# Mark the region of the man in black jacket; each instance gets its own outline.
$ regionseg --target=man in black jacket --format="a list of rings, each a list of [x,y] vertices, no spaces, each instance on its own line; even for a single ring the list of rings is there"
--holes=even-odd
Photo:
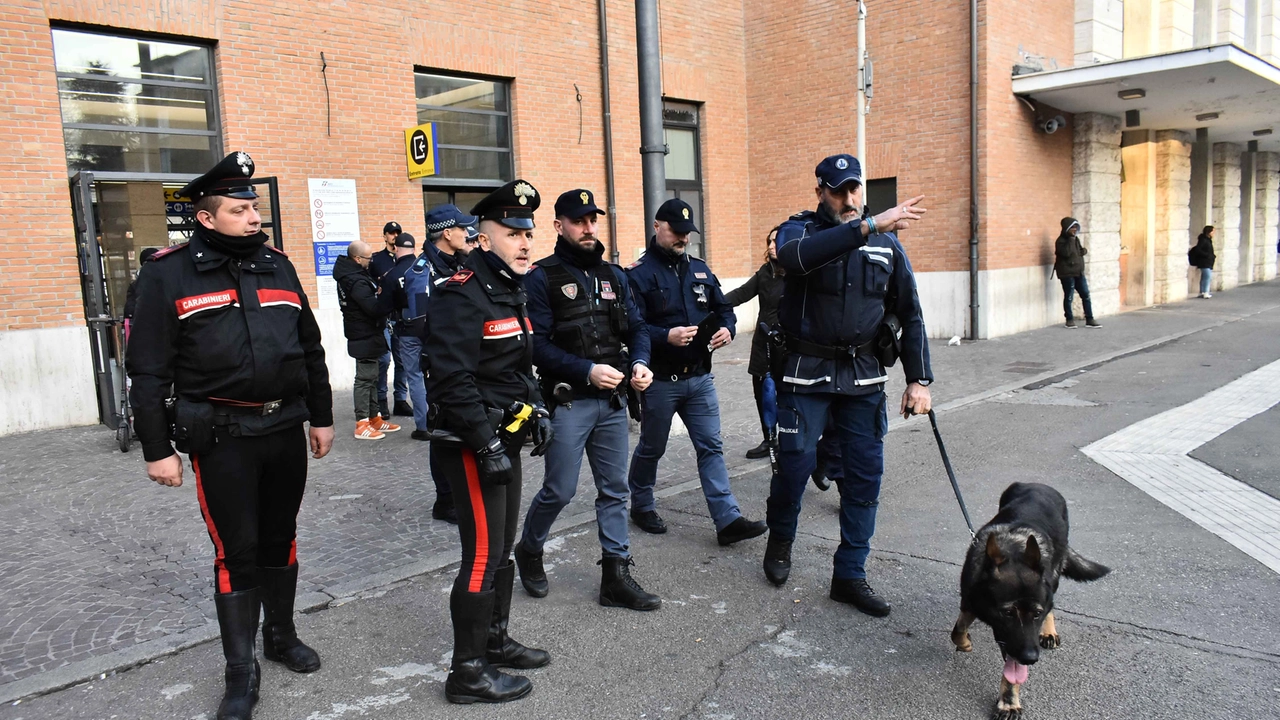
[[[254,653],[260,611],[264,611],[263,655],[297,673],[319,670],[320,656],[297,637],[293,617],[297,572],[296,522],[306,483],[308,444],[313,458],[324,458],[333,444],[332,398],[320,331],[293,266],[262,231],[256,193],[249,181],[255,166],[247,153],[235,152],[179,192],[195,201],[195,230],[190,242],[156,252],[139,276],[133,335],[125,361],[132,384],[130,396],[149,478],[162,485],[177,487],[183,483],[183,462],[173,449],[189,454],[196,481],[196,493],[215,551],[215,605],[225,660],[226,691],[216,716],[221,720],[249,720],[258,697],[260,672]]]
[[[371,257],[370,248],[362,241],[354,241],[348,246],[347,256],[339,257],[334,266],[333,275],[337,285],[349,355],[356,360],[356,373],[353,390],[357,426],[354,435],[356,439],[375,440],[383,439],[385,433],[400,430],[399,426],[389,423],[379,411],[377,394],[378,358],[388,351],[384,330],[386,323],[386,312],[379,306],[377,286],[367,270]]]
[[[1084,274],[1085,267],[1083,257],[1089,252],[1081,243],[1078,237],[1080,225],[1076,219],[1067,216],[1060,221],[1062,230],[1055,243],[1055,270],[1060,279],[1064,294],[1065,327],[1072,330],[1076,327],[1072,307],[1075,292],[1079,291],[1086,318],[1086,327],[1099,329],[1101,325],[1094,319],[1088,286]]]

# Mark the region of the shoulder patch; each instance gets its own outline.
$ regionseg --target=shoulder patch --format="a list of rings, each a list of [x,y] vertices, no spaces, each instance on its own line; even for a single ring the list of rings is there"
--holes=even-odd
[[[268,250],[276,253],[287,258],[288,256],[286,252],[282,250],[275,247],[274,244],[268,244],[263,245]]]
[[[189,246],[186,242],[178,244],[156,251],[148,260],[148,262],[159,260],[161,258],[174,253]]]
[[[456,272],[453,276],[449,277],[446,284],[451,286],[464,284],[474,276],[474,272],[468,269],[463,269]]]
[[[642,258],[632,263],[626,267],[627,270],[634,269],[638,267],[642,263]]]
[[[817,213],[811,210],[806,210],[793,214],[789,219],[798,220],[808,220]]]

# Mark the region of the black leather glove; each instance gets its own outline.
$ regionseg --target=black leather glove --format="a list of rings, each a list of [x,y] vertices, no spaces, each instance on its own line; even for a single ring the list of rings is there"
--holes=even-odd
[[[510,458],[507,454],[505,445],[499,437],[495,435],[484,448],[476,452],[476,459],[481,482],[492,485],[503,486],[510,484],[517,478]]]
[[[529,421],[531,423],[530,434],[534,447],[531,452],[531,456],[537,457],[545,454],[554,436],[550,415],[545,407],[539,405],[534,408],[533,414]]]

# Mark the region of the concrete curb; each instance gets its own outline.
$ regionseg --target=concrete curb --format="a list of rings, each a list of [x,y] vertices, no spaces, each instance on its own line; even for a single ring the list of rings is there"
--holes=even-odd
[[[136,667],[218,638],[218,628],[215,622],[207,625],[139,644],[133,647],[71,664],[0,686],[0,704],[14,703],[30,697],[47,694],[97,678]],[[1018,389],[1044,384],[1130,355],[1137,354],[1206,330],[1219,327],[1275,309],[1280,305],[1273,305],[1246,314],[1211,322],[1098,356],[943,403],[934,409],[939,415],[970,406]],[[346,604],[361,594],[446,568],[459,562],[456,550],[434,554],[401,566],[297,596],[296,607],[300,612],[317,612],[335,603]],[[553,527],[552,534],[559,534],[596,521],[594,512],[588,511],[560,518]],[[701,488],[700,481],[693,479],[656,491],[655,497],[668,498]],[[767,465],[730,468],[730,480],[769,469]],[[888,424],[891,431],[912,421],[899,418]]]

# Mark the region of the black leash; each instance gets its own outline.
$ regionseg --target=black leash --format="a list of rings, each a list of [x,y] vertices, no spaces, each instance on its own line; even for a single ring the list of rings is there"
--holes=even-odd
[[[935,412],[931,409],[928,414],[932,428],[942,459],[953,489],[972,537],[976,537],[976,533],[960,489],[952,466],[937,425]]]

